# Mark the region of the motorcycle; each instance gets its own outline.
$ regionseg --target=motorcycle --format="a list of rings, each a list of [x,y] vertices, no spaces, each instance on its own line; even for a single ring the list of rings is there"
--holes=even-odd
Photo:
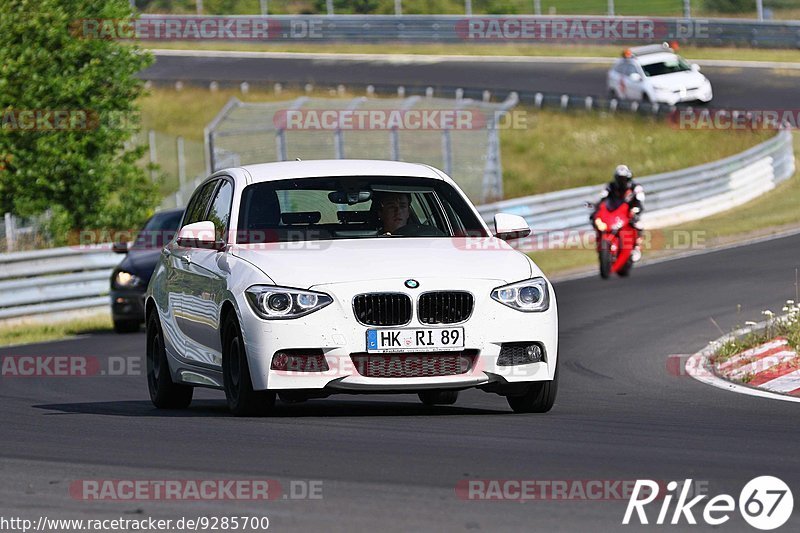
[[[613,272],[625,278],[630,275],[634,263],[632,255],[637,240],[637,231],[631,224],[634,214],[625,201],[608,197],[601,201],[598,207],[588,202],[586,207],[597,208],[592,222],[597,232],[597,247],[601,278],[608,279]]]

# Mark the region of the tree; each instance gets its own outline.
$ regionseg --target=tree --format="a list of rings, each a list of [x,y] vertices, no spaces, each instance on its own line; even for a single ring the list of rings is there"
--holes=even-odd
[[[135,75],[153,60],[136,47],[113,38],[92,38],[91,34],[80,30],[81,21],[89,19],[123,20],[131,16],[129,0],[1,0],[0,6],[0,157],[5,163],[0,170],[0,210],[24,217],[51,210],[55,243],[66,243],[68,231],[92,229],[127,229],[138,226],[152,211],[157,199],[155,186],[137,162],[143,150],[125,146],[139,127],[137,99],[142,91],[142,83]]]

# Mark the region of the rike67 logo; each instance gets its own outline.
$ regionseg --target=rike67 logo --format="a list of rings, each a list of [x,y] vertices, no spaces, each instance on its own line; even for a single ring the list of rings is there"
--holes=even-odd
[[[659,491],[659,483],[651,480],[637,480],[621,523],[627,525],[638,520],[639,524],[646,525],[651,523],[653,513],[649,516],[644,508],[658,499],[662,500],[655,523],[659,525],[697,524],[696,512],[705,523],[712,526],[722,525],[731,518],[731,514],[737,510],[737,502],[734,497],[727,494],[721,494],[702,501],[710,497],[706,494],[696,495],[690,499],[691,479],[686,479],[682,485],[675,481],[667,483],[665,494]],[[753,527],[762,530],[773,530],[785,524],[791,516],[793,509],[793,495],[787,484],[780,479],[772,476],[760,476],[749,481],[740,492],[738,499],[738,510],[744,520]],[[677,501],[671,510],[673,500]]]

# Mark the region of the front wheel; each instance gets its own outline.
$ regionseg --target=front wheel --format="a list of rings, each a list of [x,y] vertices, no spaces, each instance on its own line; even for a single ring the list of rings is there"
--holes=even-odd
[[[174,383],[171,377],[164,342],[163,334],[157,312],[153,311],[148,321],[146,334],[147,342],[146,363],[148,387],[152,403],[159,409],[181,409],[189,406],[193,396],[193,387]]]
[[[276,393],[269,391],[254,391],[247,356],[239,325],[235,315],[230,314],[225,321],[223,329],[223,359],[222,364],[224,389],[229,409],[235,416],[260,416],[268,413],[275,405]]]
[[[520,396],[507,396],[508,404],[515,413],[543,413],[547,412],[553,407],[557,393],[558,385],[558,368],[556,370],[553,380],[532,383],[525,394]]]
[[[602,279],[608,279],[610,275],[612,262],[612,257],[608,241],[604,240],[601,243],[599,253],[599,259],[600,275]]]

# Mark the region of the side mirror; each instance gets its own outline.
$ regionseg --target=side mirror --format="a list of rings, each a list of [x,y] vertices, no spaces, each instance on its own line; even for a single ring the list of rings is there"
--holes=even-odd
[[[528,224],[524,218],[520,216],[502,213],[499,213],[494,216],[495,236],[500,239],[507,240],[522,238],[530,235],[531,230]]]
[[[700,65],[699,65],[695,63],[691,65],[691,69],[696,72],[700,72],[701,68]]]
[[[642,77],[640,74],[636,73],[632,73],[629,77],[632,81],[636,82],[640,82],[642,81]]]
[[[128,243],[126,242],[114,242],[112,245],[112,251],[115,253],[123,254],[127,254],[129,250],[128,247]]]
[[[177,244],[182,247],[195,248],[200,248],[221,250],[225,242],[216,240],[216,231],[214,223],[210,221],[202,221],[183,226],[179,232],[177,240]]]

